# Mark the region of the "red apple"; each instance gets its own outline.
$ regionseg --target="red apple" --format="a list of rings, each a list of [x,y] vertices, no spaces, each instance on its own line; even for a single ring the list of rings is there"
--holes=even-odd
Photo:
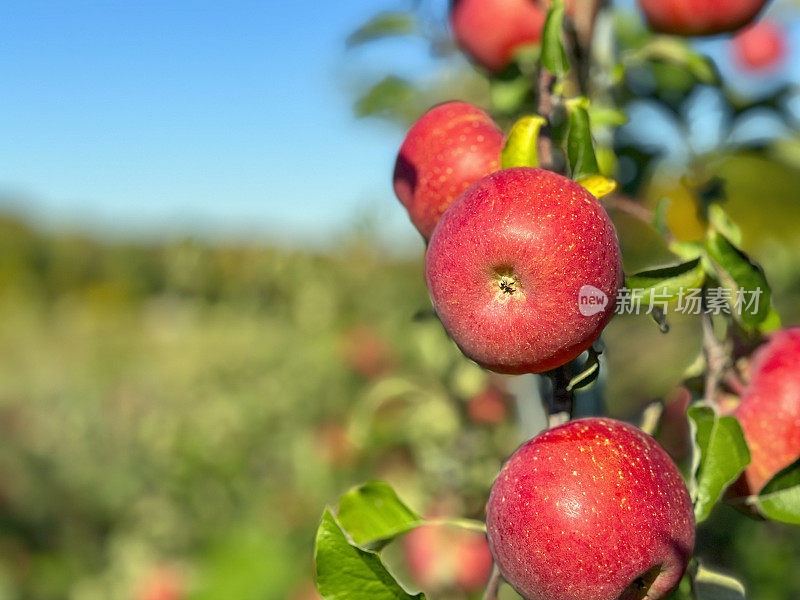
[[[442,217],[431,238],[426,257],[426,278],[435,310],[449,334],[467,356],[484,367],[500,373],[515,374],[546,371],[567,363],[593,344],[613,314],[617,291],[623,279],[619,244],[610,219],[595,198],[581,186],[566,177],[541,169],[523,167],[501,170],[482,179],[460,196]]]
[[[702,36],[735,31],[751,22],[761,11],[768,0],[639,0],[639,4],[651,28],[657,32],[686,36]]]
[[[751,378],[741,402],[734,413],[740,422],[751,453],[751,460],[736,491],[746,494],[757,494],[765,484],[779,471],[800,458],[800,327],[782,330],[771,335],[768,342],[757,350],[751,363]]]
[[[374,329],[369,326],[362,324],[348,329],[343,335],[340,346],[342,358],[346,365],[355,372],[366,379],[377,379],[393,369],[398,361],[394,350],[390,343]]]
[[[521,46],[539,42],[546,17],[546,10],[535,0],[454,0],[451,5],[450,20],[455,39],[461,49],[477,63],[494,72],[500,71],[512,61],[515,51]]]
[[[492,489],[487,508],[487,527],[491,551],[504,578],[527,600],[610,600],[633,597],[659,600],[675,587],[682,577],[694,546],[695,526],[691,501],[678,469],[666,453],[650,436],[630,425],[609,418],[580,419],[544,432],[521,446],[502,469]]]
[[[186,597],[185,582],[180,572],[171,567],[163,566],[152,571],[147,577],[135,597],[139,600],[180,600]]]
[[[659,443],[670,455],[674,460],[679,461],[687,457],[691,450],[691,438],[687,414],[687,410],[692,400],[691,392],[684,386],[678,386],[672,390],[665,396],[663,409],[656,438]]]
[[[410,129],[401,147],[396,163],[394,174],[394,189],[398,198],[407,210],[412,222],[426,240],[428,240],[440,216],[456,197],[477,180],[499,168],[504,139],[503,134],[488,115],[472,104],[461,102],[450,102],[435,107],[422,116]]]
[[[498,386],[490,384],[483,390],[472,397],[469,401],[467,407],[467,412],[469,417],[474,423],[486,425],[494,425],[503,421],[507,416],[509,397]]]
[[[427,592],[438,592],[455,589],[469,593],[483,588],[487,582],[492,568],[492,558],[485,536],[477,532],[439,525],[429,525],[415,528],[405,536],[402,541],[404,557],[414,583]]]
[[[457,44],[474,62],[493,72],[501,71],[512,62],[516,51],[524,46],[540,42],[550,0],[452,0],[450,12],[450,23]],[[566,7],[568,15],[575,12],[575,5],[580,6],[581,0],[567,0]]]
[[[744,71],[759,72],[764,72],[776,69],[786,57],[787,49],[786,32],[775,23],[768,20],[762,20],[738,33],[732,40],[732,48],[735,61]]]
[[[345,424],[335,421],[324,421],[316,427],[314,445],[316,453],[322,462],[333,469],[341,469],[351,466],[356,458],[357,451]]]

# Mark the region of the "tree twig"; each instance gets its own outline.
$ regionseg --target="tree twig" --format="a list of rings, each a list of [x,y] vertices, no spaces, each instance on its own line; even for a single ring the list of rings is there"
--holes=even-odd
[[[730,360],[724,343],[719,340],[714,331],[712,315],[707,310],[705,288],[703,294],[703,311],[701,318],[703,337],[703,348],[706,359],[707,367],[704,389],[704,403],[709,406],[715,406],[717,391],[725,373],[730,365]]]
[[[556,77],[541,65],[539,70],[537,90],[538,98],[538,106],[537,111],[539,115],[545,118],[547,122],[542,128],[539,134],[537,142],[537,149],[539,166],[552,171],[554,167],[553,146],[550,124],[553,116],[553,101],[552,92]]]
[[[483,596],[483,600],[497,600],[500,585],[502,577],[496,564],[493,564],[492,571]]]

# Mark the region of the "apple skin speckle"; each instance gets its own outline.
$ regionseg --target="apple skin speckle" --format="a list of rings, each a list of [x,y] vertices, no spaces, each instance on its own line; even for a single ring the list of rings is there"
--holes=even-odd
[[[573,421],[544,432],[522,445],[504,466],[493,486],[487,508],[487,532],[492,553],[503,576],[526,600],[614,600],[621,597],[654,600],[662,598],[680,582],[694,547],[695,524],[691,500],[678,470],[667,454],[650,436],[628,424],[608,418],[590,418]]]
[[[596,340],[614,313],[617,291],[623,280],[620,248],[612,223],[598,201],[584,188],[568,178],[543,169],[522,167],[497,171],[476,182],[453,203],[440,220],[429,243],[426,259],[426,278],[434,307],[447,332],[468,357],[492,371],[508,374],[540,372],[555,368],[577,357]],[[596,313],[586,315],[579,310],[580,294],[585,285],[600,291],[607,301]]]

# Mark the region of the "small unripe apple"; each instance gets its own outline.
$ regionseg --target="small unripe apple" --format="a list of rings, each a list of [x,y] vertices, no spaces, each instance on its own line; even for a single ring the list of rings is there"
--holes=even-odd
[[[618,240],[607,213],[587,190],[566,177],[541,169],[522,167],[497,171],[475,183],[451,205],[435,229],[426,254],[426,278],[434,308],[449,335],[469,358],[495,372],[514,374],[546,371],[564,364],[591,346],[612,316],[623,274]]]
[[[413,581],[426,592],[436,592],[458,590],[468,593],[478,590],[485,586],[492,568],[492,558],[485,536],[476,532],[440,525],[428,525],[414,529],[403,537],[402,543],[404,557]]]
[[[394,189],[398,198],[408,211],[411,221],[427,241],[441,215],[458,195],[480,178],[498,169],[500,165],[500,155],[504,142],[503,134],[490,117],[476,106],[463,102],[449,102],[433,108],[420,118],[410,129],[402,145],[396,162],[394,174]]]
[[[693,549],[695,534],[694,516],[690,497],[678,470],[665,451],[650,436],[630,425],[607,418],[590,418],[570,422],[539,434],[519,448],[503,467],[492,488],[487,509],[487,531],[492,554],[504,578],[527,600],[613,600],[624,598],[659,600],[676,586],[683,575]]]
[[[639,0],[639,4],[651,28],[657,32],[686,36],[702,36],[735,31],[753,21],[766,4],[767,0]]]
[[[743,30],[732,39],[732,46],[734,58],[739,67],[746,71],[755,72],[767,72],[779,67],[786,56],[787,50],[786,32],[776,24],[768,20],[762,20]]]
[[[734,413],[741,424],[751,455],[751,463],[746,469],[736,491],[745,494],[757,494],[776,473],[800,458],[800,327],[781,330],[771,335],[769,341],[757,350],[751,363],[751,378],[741,402]]]

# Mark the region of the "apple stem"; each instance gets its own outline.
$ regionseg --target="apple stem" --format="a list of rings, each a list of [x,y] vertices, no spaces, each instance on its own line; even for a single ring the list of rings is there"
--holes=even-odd
[[[483,596],[483,600],[497,600],[500,585],[502,577],[496,564],[493,564],[492,571]]]

